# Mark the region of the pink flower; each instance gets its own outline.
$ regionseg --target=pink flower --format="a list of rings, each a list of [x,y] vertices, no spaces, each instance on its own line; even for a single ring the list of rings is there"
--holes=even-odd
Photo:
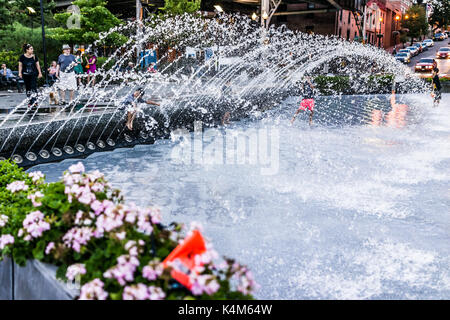
[[[94,192],[103,192],[105,188],[103,184],[97,182],[93,186],[92,184],[91,190]]]
[[[78,276],[86,274],[85,264],[75,264],[68,267],[66,272],[66,276],[68,280],[72,281]]]
[[[191,274],[190,279],[192,284],[191,291],[194,295],[200,295],[204,293],[211,295],[218,291],[220,288],[220,286],[215,277],[216,276],[210,275],[201,275]]]
[[[85,187],[82,193],[78,198],[78,200],[79,202],[84,204],[89,205],[96,199],[95,195],[92,193],[91,192],[88,187]]]
[[[45,250],[45,254],[47,255],[55,248],[55,244],[54,242],[50,242],[50,244],[49,242]]]
[[[26,217],[23,222],[23,226],[25,230],[28,234],[24,239],[24,240],[28,241],[32,239],[33,238],[38,238],[42,236],[43,232],[50,230],[50,224],[44,220],[44,216],[42,212],[38,211],[34,211],[29,213]]]
[[[145,300],[149,299],[149,294],[147,286],[141,283],[134,285],[125,287],[123,293],[123,300]]]
[[[13,244],[15,240],[13,236],[9,234],[5,234],[0,236],[0,250],[3,250],[7,245],[12,244]]]
[[[103,289],[104,285],[104,284],[100,279],[96,278],[90,282],[86,283],[81,289],[79,300],[106,300],[108,296],[108,293]]]
[[[69,167],[69,172],[73,174],[74,173],[83,173],[85,172],[85,168],[83,164],[80,162],[78,162],[78,163]]]
[[[0,215],[0,227],[4,227],[7,223],[9,219],[8,216],[4,215]]]
[[[27,198],[31,200],[34,207],[38,207],[42,205],[43,204],[35,199],[44,197],[44,193],[43,195],[40,191],[37,191],[36,193],[28,195]]]
[[[151,300],[163,300],[165,297],[166,296],[164,292],[160,287],[150,286],[149,288],[148,286],[149,298]]]
[[[94,182],[100,179],[104,178],[104,173],[103,175],[100,171],[96,170],[92,172],[87,175],[89,180],[92,182]]]
[[[39,181],[41,179],[45,178],[45,175],[40,171],[35,171],[37,172],[33,172],[29,173],[29,175],[32,179],[33,183],[35,183]]]
[[[117,265],[107,270],[103,275],[105,278],[109,278],[116,279],[120,285],[124,286],[128,282],[134,281],[134,273],[139,265],[139,261],[136,257],[128,255],[122,255],[117,258]]]
[[[15,181],[7,185],[6,189],[13,193],[20,191],[25,191],[29,189],[28,185],[26,185],[24,181]]]
[[[117,239],[122,240],[124,240],[126,237],[126,232],[124,231],[120,233],[116,233],[116,235]]]
[[[93,231],[92,228],[86,227],[74,227],[67,232],[62,239],[63,239],[65,245],[70,248],[79,253],[82,245],[86,245],[93,235]]]
[[[149,264],[142,269],[142,276],[148,280],[151,281],[156,280],[163,273],[164,269],[163,265],[158,261],[160,260],[154,260],[150,262],[149,263]]]
[[[104,208],[103,203],[97,200],[94,201],[90,204],[92,210],[94,210],[95,215],[98,215],[103,212]]]

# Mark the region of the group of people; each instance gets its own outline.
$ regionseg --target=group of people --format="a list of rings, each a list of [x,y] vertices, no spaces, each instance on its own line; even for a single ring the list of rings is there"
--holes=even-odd
[[[48,69],[48,73],[51,80],[56,83],[56,87],[60,92],[59,105],[66,105],[65,92],[69,90],[69,103],[73,100],[75,91],[79,85],[82,85],[82,77],[86,68],[87,78],[87,85],[91,84],[95,86],[95,77],[97,57],[93,53],[83,54],[80,50],[74,55],[71,54],[71,47],[68,45],[63,45],[62,49],[63,53],[59,56],[57,61],[53,61],[51,65]],[[38,58],[34,53],[34,47],[30,44],[23,45],[23,53],[19,59],[19,77],[23,79],[25,84],[26,92],[28,99],[28,107],[34,106],[37,96],[37,79],[42,77],[42,73]]]

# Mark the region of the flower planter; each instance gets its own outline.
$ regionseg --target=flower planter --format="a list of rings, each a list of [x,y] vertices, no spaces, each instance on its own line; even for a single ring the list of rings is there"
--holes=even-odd
[[[56,279],[55,275],[57,267],[34,260],[29,260],[25,267],[21,267],[14,263],[9,258],[5,258],[0,264],[0,299],[5,300],[65,300],[74,299],[79,293],[78,288],[74,285],[68,284]]]

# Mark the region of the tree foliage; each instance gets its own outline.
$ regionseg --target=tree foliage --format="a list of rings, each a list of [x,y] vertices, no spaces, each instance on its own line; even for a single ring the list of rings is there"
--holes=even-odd
[[[170,15],[180,15],[186,13],[193,13],[199,10],[201,4],[201,0],[165,0],[165,5],[162,10],[166,13]]]
[[[41,25],[40,4],[40,0],[0,0],[0,30],[11,30],[14,22],[19,22],[23,24],[31,24],[32,21],[36,26]],[[53,18],[52,10],[55,8],[55,2],[52,0],[47,1],[43,0],[43,4],[45,25],[48,27],[52,27],[56,26],[56,22]]]
[[[413,39],[421,36],[427,33],[429,27],[427,21],[426,12],[423,6],[418,5],[414,5],[407,10],[405,14],[409,16],[409,19],[405,19],[402,24],[402,27],[409,29],[408,35]]]
[[[92,44],[94,41],[99,40],[99,34],[107,31],[114,27],[118,26],[123,22],[115,16],[105,7],[108,2],[101,0],[77,0],[72,3],[80,8],[80,14],[72,16],[72,13],[68,12],[59,13],[55,14],[55,19],[65,27],[61,27],[52,29],[49,34],[51,38],[63,41],[69,44],[76,44],[85,43]],[[115,45],[120,45],[126,41],[125,37],[117,33],[112,33],[106,38],[102,44]],[[67,25],[74,21],[74,19],[79,19],[79,26],[67,27]]]
[[[441,28],[446,29],[449,23],[450,15],[450,0],[434,0],[430,3],[433,11],[429,19],[430,24],[433,26],[433,29]]]

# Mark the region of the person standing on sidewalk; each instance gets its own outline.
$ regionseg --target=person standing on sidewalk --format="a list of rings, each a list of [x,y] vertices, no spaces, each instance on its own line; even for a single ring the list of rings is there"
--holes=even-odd
[[[87,83],[88,86],[91,80],[91,75],[92,77],[92,87],[95,86],[95,79],[96,65],[97,59],[96,55],[92,53],[88,53],[87,58],[87,71],[88,76]]]
[[[60,90],[60,105],[66,104],[65,99],[65,91],[68,90],[70,94],[69,103],[72,102],[74,96],[74,92],[77,88],[77,84],[76,77],[74,69],[77,64],[75,56],[70,53],[71,48],[67,44],[63,46],[63,53],[58,57],[57,68],[57,76],[59,79],[57,86]]]
[[[439,77],[439,70],[436,66],[433,70],[432,77],[432,94],[431,94],[433,98],[434,107],[436,107],[439,105],[441,98],[441,88],[442,88]]]
[[[76,53],[76,60],[77,64],[74,68],[74,70],[77,76],[78,86],[80,87],[83,83],[83,78],[84,70],[82,65],[83,59],[83,52],[80,50],[79,49]]]
[[[37,78],[42,78],[41,68],[40,67],[38,58],[34,54],[34,49],[31,44],[24,44],[22,48],[23,52],[19,59],[19,65],[18,69],[19,73],[19,77],[23,79],[25,84],[26,89],[26,93],[28,100],[28,109],[34,106],[38,95],[37,90]]]

